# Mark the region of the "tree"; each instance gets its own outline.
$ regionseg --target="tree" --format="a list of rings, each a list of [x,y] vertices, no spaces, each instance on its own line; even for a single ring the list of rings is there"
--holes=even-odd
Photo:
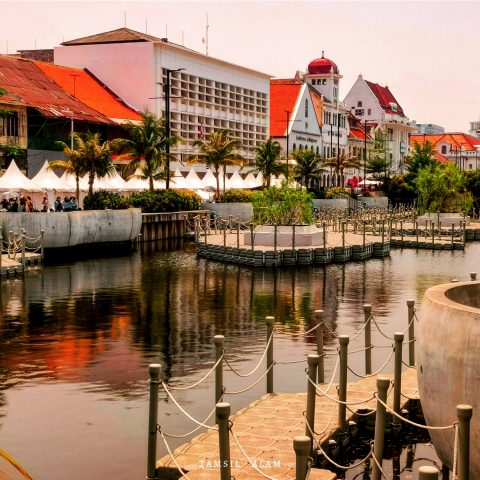
[[[367,173],[372,175],[375,180],[384,180],[388,175],[389,171],[389,163],[382,157],[377,156],[372,158],[367,161],[366,170]]]
[[[446,164],[437,164],[428,166],[419,170],[414,182],[418,193],[418,209],[420,214],[426,211],[441,212],[456,212],[461,210],[468,214],[472,205],[472,198],[471,193],[467,191],[467,178],[458,168],[455,164],[450,162]]]
[[[151,112],[147,111],[141,113],[141,121],[136,124],[129,122],[125,127],[129,135],[129,139],[117,139],[113,142],[115,149],[123,152],[118,158],[126,158],[130,159],[127,175],[131,175],[141,166],[142,173],[149,181],[150,190],[154,191],[154,180],[166,178],[167,171],[166,152],[166,148],[167,144],[174,145],[181,139],[177,136],[173,136],[167,137],[165,121],[163,117],[159,119]]]
[[[85,165],[83,161],[75,150],[75,149],[72,150],[68,145],[63,142],[58,141],[60,142],[56,142],[56,146],[61,147],[66,158],[66,160],[56,160],[49,163],[49,168],[52,169],[59,168],[63,168],[69,174],[75,176],[76,188],[76,197],[78,201],[80,197],[80,188],[79,184],[81,176],[86,173]]]
[[[280,161],[281,148],[278,142],[269,139],[267,142],[263,142],[255,147],[255,162],[254,167],[251,171],[262,174],[264,187],[265,185],[268,189],[270,186],[271,178],[272,174],[277,176],[280,174],[285,173],[285,166]]]
[[[75,156],[78,156],[78,161],[83,164],[82,169],[88,174],[89,195],[93,194],[93,186],[95,177],[101,178],[105,176],[114,173],[115,169],[111,156],[111,146],[109,141],[101,142],[100,133],[93,133],[88,130],[85,134],[81,135],[77,133],[73,132],[73,138],[75,149]]]
[[[411,154],[407,160],[408,173],[407,177],[407,181],[412,184],[414,180],[417,176],[420,170],[437,165],[437,162],[434,156],[435,150],[433,145],[429,140],[420,145],[416,140],[414,143]]]
[[[355,157],[348,155],[342,154],[337,157],[328,158],[323,161],[323,165],[326,166],[333,167],[333,171],[335,175],[343,177],[345,168],[360,168],[361,162]]]
[[[205,137],[194,142],[193,146],[198,148],[198,153],[190,157],[194,161],[202,161],[209,167],[214,168],[216,179],[216,193],[215,198],[218,199],[220,194],[219,177],[219,173],[220,167],[223,167],[224,175],[224,189],[225,187],[225,169],[226,165],[230,165],[241,164],[244,158],[235,151],[242,145],[238,140],[232,139],[228,130],[216,130],[209,134]]]
[[[321,158],[317,154],[310,150],[298,150],[293,152],[292,156],[296,163],[294,170],[296,176],[300,178],[300,183],[304,186],[308,188],[312,181],[318,181],[325,170],[321,166]]]

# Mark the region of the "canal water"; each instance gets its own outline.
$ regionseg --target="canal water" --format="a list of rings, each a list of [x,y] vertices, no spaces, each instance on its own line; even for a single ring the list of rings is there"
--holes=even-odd
[[[201,378],[213,366],[215,333],[225,335],[226,350],[239,370],[245,372],[256,365],[264,349],[266,333],[264,317],[268,315],[276,316],[275,359],[283,361],[296,360],[315,350],[315,337],[302,335],[313,325],[313,310],[323,309],[330,328],[338,334],[354,334],[363,324],[363,304],[371,302],[376,320],[386,334],[405,329],[407,322],[406,300],[411,298],[420,303],[425,290],[433,285],[450,281],[454,277],[466,279],[475,268],[480,252],[480,244],[469,244],[465,252],[393,250],[390,258],[322,267],[264,270],[197,260],[194,245],[188,243],[157,245],[112,258],[62,260],[28,272],[24,279],[2,279],[0,293],[0,446],[20,462],[35,479],[59,480],[65,478],[76,480],[110,478],[130,480],[145,478],[147,423],[148,364],[154,362],[162,364],[162,377],[172,386],[184,386]],[[206,418],[214,404],[213,378],[209,378],[197,388],[175,392],[176,397],[185,410],[198,419]],[[164,431],[181,434],[196,427],[160,392],[160,422]],[[304,364],[275,366],[275,391],[305,391]],[[244,394],[227,398],[235,411],[265,393],[265,384],[262,380],[256,387]],[[237,390],[249,385],[255,377],[241,379],[225,373],[226,388]],[[378,368],[388,355],[388,349],[374,349],[374,369]],[[363,356],[351,355],[353,369],[363,373]],[[325,334],[326,349],[330,352],[336,352],[335,337]],[[373,329],[373,345],[384,345],[389,342]],[[326,380],[331,377],[334,359],[332,355],[326,361]],[[350,349],[361,348],[363,340],[361,335]],[[183,440],[172,441],[172,447],[178,446]],[[161,446],[159,456],[166,451]]]

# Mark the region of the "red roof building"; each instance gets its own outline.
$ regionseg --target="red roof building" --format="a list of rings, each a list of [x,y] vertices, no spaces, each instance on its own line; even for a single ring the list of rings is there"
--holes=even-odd
[[[441,164],[450,161],[455,162],[458,167],[462,170],[474,170],[478,169],[478,165],[480,158],[480,139],[460,132],[449,133],[418,135],[410,135],[410,146],[413,147],[416,142],[422,145],[427,141],[431,143],[435,150],[435,157]]]
[[[299,95],[303,85],[301,82],[293,79],[276,79],[270,81],[270,137],[279,137],[286,136],[287,128],[287,112],[293,113],[298,100]]]
[[[124,123],[127,121],[137,121],[141,119],[140,114],[135,110],[131,108],[105,85],[98,80],[92,73],[85,69],[80,69],[39,62],[34,63],[53,81],[64,90],[72,96],[92,108],[98,111],[116,123]]]
[[[339,74],[339,70],[336,64],[331,60],[324,57],[324,53],[322,50],[322,57],[314,60],[308,64],[308,73],[313,75],[322,74],[328,74],[332,73],[335,74]]]

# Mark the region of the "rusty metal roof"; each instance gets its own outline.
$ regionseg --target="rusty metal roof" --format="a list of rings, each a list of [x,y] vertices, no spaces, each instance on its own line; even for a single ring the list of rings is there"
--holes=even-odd
[[[50,118],[72,118],[78,121],[106,124],[114,124],[114,122],[101,113],[83,103],[70,95],[54,82],[32,61],[8,56],[0,55],[0,88],[6,90],[7,94],[0,97],[0,103],[5,104],[35,108],[43,115]]]

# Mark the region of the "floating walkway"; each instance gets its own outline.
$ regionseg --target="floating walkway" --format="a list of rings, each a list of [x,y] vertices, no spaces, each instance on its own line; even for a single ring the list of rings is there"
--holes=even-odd
[[[244,451],[264,473],[280,480],[295,480],[295,469],[296,461],[292,440],[296,436],[305,435],[305,409],[307,401],[307,393],[278,393],[265,395],[231,417],[232,431]],[[217,431],[210,430],[197,436],[190,442],[176,449],[173,454],[178,465],[187,473],[190,480],[221,479],[215,463],[219,457],[219,436]],[[338,437],[338,429],[334,425],[339,405],[325,396],[316,399],[315,430],[323,433],[316,438],[322,448],[328,452],[332,450],[330,442],[334,437]],[[354,404],[366,398],[370,398],[360,406],[362,410],[374,411],[376,406],[376,377],[370,377],[348,385],[347,390],[348,401]],[[230,447],[232,469],[230,474],[237,479],[259,479],[264,478],[250,465],[234,439]],[[409,369],[402,374],[403,408],[408,408],[409,398],[418,398],[418,387],[415,369]],[[173,478],[178,470],[170,455],[166,455],[157,462],[159,478]],[[312,468],[309,479],[333,480],[337,476],[329,470]],[[338,384],[326,385],[318,385],[322,390],[336,391]],[[347,414],[347,423],[358,420],[356,412]],[[387,404],[393,409],[393,396],[389,395]],[[386,376],[391,380],[393,376]]]

